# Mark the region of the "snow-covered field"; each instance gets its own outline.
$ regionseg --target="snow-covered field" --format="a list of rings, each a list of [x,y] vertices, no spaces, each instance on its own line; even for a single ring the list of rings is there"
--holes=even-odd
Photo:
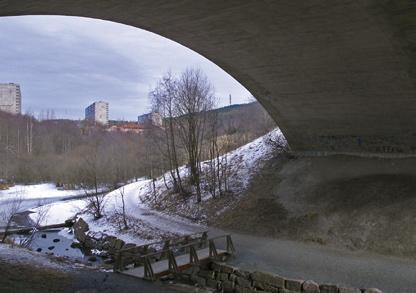
[[[84,194],[84,190],[60,190],[52,183],[43,183],[45,184],[27,185],[16,185],[12,187],[7,190],[0,190],[0,201],[12,199],[18,197],[24,200],[27,199],[34,199],[57,198],[62,198],[75,196]]]
[[[158,201],[167,191],[165,184],[162,177],[154,182],[157,192],[153,194],[153,184],[151,180],[142,179],[137,182],[131,183],[111,192],[105,196],[104,211],[104,217],[96,221],[89,214],[80,214],[88,223],[92,231],[105,233],[116,236],[128,242],[141,243],[152,240],[166,233],[181,234],[187,234],[207,229],[202,225],[196,224],[187,219],[153,210],[149,201]],[[274,148],[270,141],[283,136],[278,128],[263,136],[227,154],[227,158],[230,166],[229,184],[231,192],[239,196],[245,191],[251,178],[272,155]],[[42,224],[61,223],[85,209],[87,203],[83,200],[74,200],[53,203],[48,205],[48,216]],[[129,226],[134,227],[133,231],[126,232],[121,229],[120,219],[119,215],[122,209],[122,194],[123,192]],[[199,209],[193,196],[186,202],[176,203],[180,205],[188,205],[189,209]],[[211,199],[209,192],[205,191],[202,198],[203,202]],[[180,172],[184,177],[187,172],[187,167],[181,167]],[[34,213],[30,216],[36,219],[39,209],[33,209]],[[172,187],[172,182],[167,179],[167,185]],[[226,205],[223,210],[227,209]]]

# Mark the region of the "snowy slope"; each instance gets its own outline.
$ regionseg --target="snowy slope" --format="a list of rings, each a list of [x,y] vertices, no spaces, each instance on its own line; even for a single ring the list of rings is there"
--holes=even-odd
[[[153,193],[152,181],[144,179],[127,185],[106,195],[105,200],[104,218],[95,221],[89,216],[85,214],[81,216],[89,223],[91,230],[115,235],[129,242],[141,243],[152,239],[160,237],[164,234],[187,234],[207,229],[202,225],[193,224],[189,219],[177,216],[178,213],[191,219],[194,213],[203,213],[204,202],[208,202],[212,199],[208,192],[203,193],[203,204],[197,205],[193,196],[186,202],[177,203],[179,213],[158,212],[151,208],[153,202],[161,201],[168,191],[162,177],[155,182],[157,192],[155,197]],[[229,178],[231,192],[237,196],[241,195],[247,187],[251,178],[271,156],[274,150],[270,141],[283,136],[278,128],[263,136],[227,154],[227,158],[231,168]],[[78,200],[49,204],[49,219],[43,223],[51,224],[63,222],[85,208],[86,204],[84,200]],[[124,193],[126,213],[133,231],[121,232],[120,218],[116,216],[122,209],[121,193]],[[187,167],[181,167],[180,172],[184,177],[187,173]],[[167,185],[172,187],[172,182],[167,180]],[[35,212],[32,217],[37,217]],[[166,174],[166,179],[170,176]]]

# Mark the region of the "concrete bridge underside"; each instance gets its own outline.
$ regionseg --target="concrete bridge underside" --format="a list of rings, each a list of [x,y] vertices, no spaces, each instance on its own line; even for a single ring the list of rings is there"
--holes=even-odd
[[[0,16],[31,15],[65,15],[89,17],[119,22],[151,31],[183,44],[208,58],[228,72],[252,93],[266,109],[280,126],[293,150],[300,151],[376,152],[411,153],[416,152],[416,74],[415,70],[416,54],[416,3],[411,0],[240,0],[175,1],[163,0],[70,0],[6,1],[0,0]]]

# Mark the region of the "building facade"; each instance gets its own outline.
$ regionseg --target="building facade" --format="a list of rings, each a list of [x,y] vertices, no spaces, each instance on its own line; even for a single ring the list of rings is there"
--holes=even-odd
[[[0,111],[9,112],[7,113],[16,114],[21,114],[21,104],[22,100],[20,86],[19,84],[11,83],[0,83]]]
[[[150,113],[139,116],[138,117],[138,124],[140,125],[149,126],[153,126],[162,127],[163,121],[163,119],[159,112],[152,112]]]
[[[97,101],[92,104],[85,109],[85,119],[91,121],[104,125],[108,125],[109,115],[109,105],[107,102],[101,101]]]

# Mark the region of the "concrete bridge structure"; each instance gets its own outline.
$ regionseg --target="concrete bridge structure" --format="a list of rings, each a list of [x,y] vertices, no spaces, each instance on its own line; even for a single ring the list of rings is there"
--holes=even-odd
[[[0,0],[0,16],[35,15],[64,15],[89,17],[117,22],[148,30],[183,44],[213,61],[236,79],[254,95],[280,126],[294,151],[306,151],[398,153],[415,153],[416,146],[416,2],[411,0],[238,0],[182,0],[178,1],[160,0],[70,0],[6,1]]]

